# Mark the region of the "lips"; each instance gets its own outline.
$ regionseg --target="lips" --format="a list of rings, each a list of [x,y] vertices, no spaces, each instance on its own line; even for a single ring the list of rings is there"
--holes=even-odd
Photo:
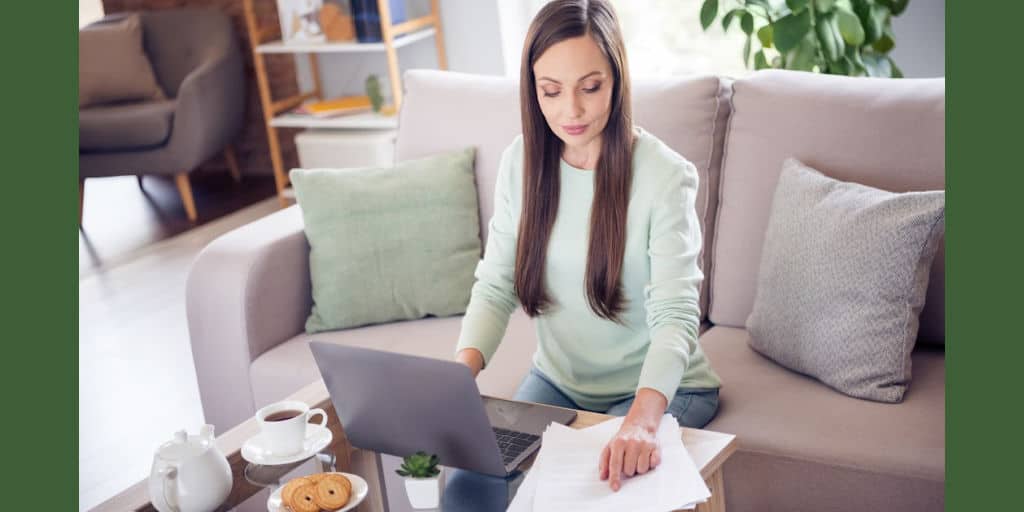
[[[583,124],[581,125],[563,125],[562,127],[565,132],[571,135],[579,135],[583,133],[586,129],[588,125]]]

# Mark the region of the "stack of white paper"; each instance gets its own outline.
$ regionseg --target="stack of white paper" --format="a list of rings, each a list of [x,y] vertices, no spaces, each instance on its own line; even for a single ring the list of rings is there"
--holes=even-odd
[[[619,492],[612,491],[608,482],[600,480],[598,468],[600,454],[607,443],[621,426],[623,418],[618,418],[584,429],[577,430],[554,423],[549,426],[543,435],[542,447],[508,509],[509,512],[564,512],[568,510],[660,512],[694,507],[710,498],[710,492],[682,443],[678,423],[671,415],[665,414],[657,432],[661,454],[661,462],[657,468],[645,474],[622,479]]]

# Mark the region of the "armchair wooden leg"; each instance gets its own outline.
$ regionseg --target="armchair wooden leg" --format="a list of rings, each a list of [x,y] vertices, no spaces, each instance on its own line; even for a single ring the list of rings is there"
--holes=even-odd
[[[224,155],[227,162],[228,169],[232,177],[236,183],[240,183],[242,178],[238,164],[234,146],[229,144],[224,148]]]
[[[187,214],[189,221],[194,223],[197,219],[197,214],[192,193],[192,191],[187,172],[183,172],[175,175],[175,181]]]
[[[141,190],[142,187],[143,189],[143,176],[141,175],[137,175],[137,183]]]

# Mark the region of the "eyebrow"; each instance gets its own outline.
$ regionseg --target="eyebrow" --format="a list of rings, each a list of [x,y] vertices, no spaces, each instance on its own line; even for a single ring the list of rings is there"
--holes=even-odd
[[[579,79],[578,81],[584,80],[591,76],[596,75],[603,74],[599,71],[592,71]],[[545,80],[553,82],[557,84],[562,84],[559,81],[549,77],[539,77],[538,80]]]

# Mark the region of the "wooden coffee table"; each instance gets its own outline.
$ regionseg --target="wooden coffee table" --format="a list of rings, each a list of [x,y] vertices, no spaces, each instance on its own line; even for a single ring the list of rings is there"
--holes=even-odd
[[[258,423],[252,418],[218,437],[217,445],[228,458],[234,477],[233,488],[226,502],[217,510],[227,512],[245,512],[266,510],[265,502],[274,488],[292,477],[319,471],[337,470],[356,474],[364,478],[369,485],[369,495],[355,510],[361,512],[377,512],[394,511],[397,507],[388,507],[388,489],[380,455],[370,451],[353,448],[347,440],[335,413],[327,391],[322,382],[318,381],[293,394],[289,399],[302,401],[325,410],[329,417],[328,425],[334,436],[331,444],[315,457],[307,461],[281,467],[263,467],[251,465],[241,457],[241,447],[246,440],[259,432]],[[736,450],[737,442],[734,435],[696,429],[680,428],[683,443],[712,493],[708,502],[697,507],[697,512],[721,512],[725,511],[723,464]],[[155,511],[149,500],[147,482],[143,480],[93,509],[98,512]],[[587,427],[613,418],[602,414],[578,411],[577,418],[571,426],[575,428]]]

